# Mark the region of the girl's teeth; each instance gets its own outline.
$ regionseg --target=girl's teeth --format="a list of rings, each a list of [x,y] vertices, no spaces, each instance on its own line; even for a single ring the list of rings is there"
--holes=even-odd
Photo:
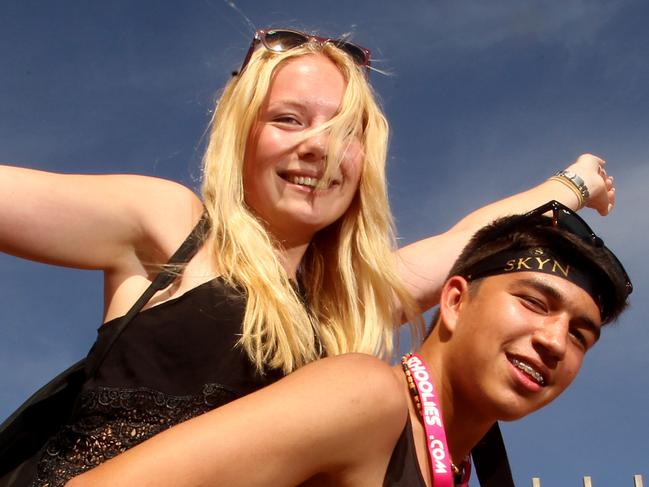
[[[318,179],[310,177],[294,176],[289,176],[288,179],[291,183],[314,188],[318,185]]]
[[[541,374],[527,364],[517,359],[513,358],[512,361],[513,365],[514,365],[528,375],[532,377],[535,381],[541,385],[544,385],[545,382]]]

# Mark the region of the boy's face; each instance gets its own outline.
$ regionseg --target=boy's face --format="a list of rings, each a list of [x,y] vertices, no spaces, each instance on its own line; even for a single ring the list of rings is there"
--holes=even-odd
[[[483,279],[472,292],[466,291],[457,310],[456,321],[449,344],[452,350],[449,374],[453,375],[450,384],[457,393],[489,418],[507,420],[520,418],[545,405],[562,393],[577,375],[586,351],[595,344],[599,336],[601,321],[599,308],[589,294],[572,282],[556,276],[534,272],[520,272],[515,274],[497,275]]]

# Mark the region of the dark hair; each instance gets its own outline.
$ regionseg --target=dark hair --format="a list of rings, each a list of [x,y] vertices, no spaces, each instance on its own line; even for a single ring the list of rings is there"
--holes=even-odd
[[[471,274],[483,261],[500,252],[521,250],[537,247],[551,249],[553,254],[576,267],[590,276],[597,284],[603,325],[614,321],[627,306],[627,279],[624,272],[606,249],[597,247],[564,229],[551,225],[552,219],[545,216],[530,217],[526,215],[515,215],[498,219],[476,232],[464,249],[452,267],[447,278],[457,275],[470,279]],[[432,325],[437,324],[438,312],[433,319]],[[471,282],[472,287],[479,283],[480,278]]]

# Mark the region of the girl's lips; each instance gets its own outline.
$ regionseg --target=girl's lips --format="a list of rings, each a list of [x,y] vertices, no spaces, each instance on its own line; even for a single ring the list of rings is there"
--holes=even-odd
[[[326,188],[321,187],[321,180],[318,176],[306,175],[297,173],[279,172],[278,176],[289,183],[314,190],[320,190],[329,189],[334,186],[340,184],[340,179],[333,179],[328,187]]]
[[[293,184],[310,187],[315,189],[319,183],[319,179],[312,177],[302,176],[290,175],[284,178],[284,179]]]

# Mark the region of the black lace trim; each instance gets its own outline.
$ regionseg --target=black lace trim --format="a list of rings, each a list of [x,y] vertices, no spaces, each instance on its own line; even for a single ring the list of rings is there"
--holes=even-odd
[[[72,423],[66,426],[44,446],[37,469],[37,476],[30,487],[62,487],[66,481],[81,473],[94,467],[174,425],[225,404],[239,397],[236,393],[218,384],[206,384],[199,395],[175,396],[144,388],[128,389],[102,387],[85,391],[81,395],[80,413]]]

